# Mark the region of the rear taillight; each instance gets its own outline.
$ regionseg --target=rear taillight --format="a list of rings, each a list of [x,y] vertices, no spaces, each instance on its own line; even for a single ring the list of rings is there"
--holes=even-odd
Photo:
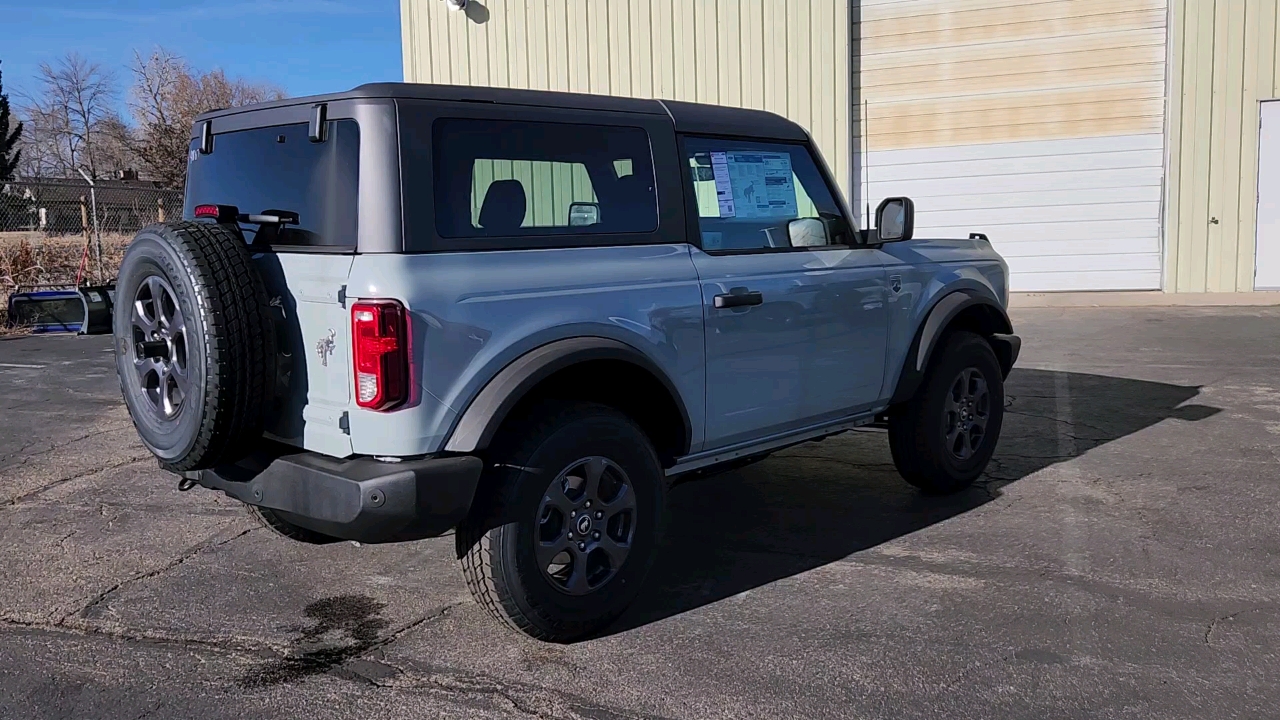
[[[353,362],[358,406],[379,411],[389,410],[405,402],[409,393],[409,367],[406,313],[402,305],[394,300],[366,300],[355,302],[352,307]]]

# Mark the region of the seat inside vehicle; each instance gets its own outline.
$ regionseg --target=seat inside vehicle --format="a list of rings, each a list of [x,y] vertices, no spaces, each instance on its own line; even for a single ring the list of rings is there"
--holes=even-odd
[[[517,231],[524,222],[527,208],[527,197],[523,186],[519,180],[512,179],[494,181],[488,188],[484,198],[479,217],[479,224],[484,229],[497,232]]]

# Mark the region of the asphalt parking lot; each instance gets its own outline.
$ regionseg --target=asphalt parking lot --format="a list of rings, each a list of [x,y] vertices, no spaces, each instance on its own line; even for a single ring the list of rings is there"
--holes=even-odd
[[[883,434],[855,433],[793,448],[750,468],[675,487],[668,541],[638,605],[603,638],[566,646],[538,644],[498,628],[470,599],[454,560],[452,537],[395,546],[304,546],[259,530],[235,501],[203,489],[182,494],[139,445],[119,397],[107,338],[0,339],[0,717],[11,718],[688,718],[806,717],[1161,718],[1276,717],[1280,693],[1280,308],[1023,310],[1014,316],[1025,349],[1007,390],[1012,399],[996,460],[980,485],[954,498],[924,498],[896,477]]]

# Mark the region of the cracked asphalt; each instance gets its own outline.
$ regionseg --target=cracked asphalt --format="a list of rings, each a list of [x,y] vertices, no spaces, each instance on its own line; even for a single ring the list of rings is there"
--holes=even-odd
[[[1280,314],[1278,308],[1022,310],[1013,318],[1025,342],[996,459],[983,481],[958,497],[926,499],[895,476],[883,433],[859,432],[793,448],[752,467],[673,488],[671,533],[639,603],[604,637],[570,646],[539,644],[499,628],[471,602],[454,559],[452,538],[389,546],[302,546],[259,529],[236,502],[205,489],[181,493],[140,446],[119,399],[107,338],[37,337],[0,341],[0,718],[599,718],[1140,718],[1275,717],[1280,693]]]

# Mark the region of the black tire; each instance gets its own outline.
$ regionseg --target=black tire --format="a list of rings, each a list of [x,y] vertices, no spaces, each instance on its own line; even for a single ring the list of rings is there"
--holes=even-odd
[[[265,286],[238,231],[228,226],[184,221],[152,225],[139,232],[124,255],[117,284],[114,321],[116,360],[123,397],[142,442],[156,456],[162,468],[177,472],[207,468],[239,459],[252,450],[262,434],[275,380],[276,344]]]
[[[1002,424],[1004,405],[1003,375],[991,346],[981,336],[965,331],[956,331],[945,338],[931,360],[916,397],[890,408],[888,433],[891,451],[897,469],[907,482],[929,494],[949,494],[968,488],[986,468],[997,444]],[[975,377],[986,386],[986,399],[956,405],[955,400],[974,388]],[[981,423],[981,433],[973,435]]]
[[[263,527],[282,537],[299,542],[318,545],[339,542],[339,538],[332,537],[294,524],[285,519],[282,514],[272,509],[246,504],[246,509],[249,515]]]
[[[473,513],[459,528],[455,539],[467,584],[478,603],[507,626],[543,641],[568,642],[600,632],[618,618],[634,600],[651,566],[666,522],[666,484],[661,463],[649,439],[629,417],[611,408],[589,403],[548,403],[536,407],[496,439]],[[635,510],[626,521],[622,490],[609,502],[602,500],[593,507],[580,496],[571,512],[588,514],[588,538],[580,548],[581,535],[564,543],[584,517],[570,518],[552,501],[553,486],[561,488],[565,497],[581,474],[583,487],[591,466],[603,468],[596,483],[600,488],[626,480]],[[629,548],[616,568],[611,564],[609,538],[626,535],[629,527]],[[547,571],[565,564],[549,563],[545,568],[541,562],[561,544],[569,544],[555,559],[567,553],[569,570]],[[565,521],[558,529],[553,522],[556,513]],[[600,584],[592,586],[592,572]]]

